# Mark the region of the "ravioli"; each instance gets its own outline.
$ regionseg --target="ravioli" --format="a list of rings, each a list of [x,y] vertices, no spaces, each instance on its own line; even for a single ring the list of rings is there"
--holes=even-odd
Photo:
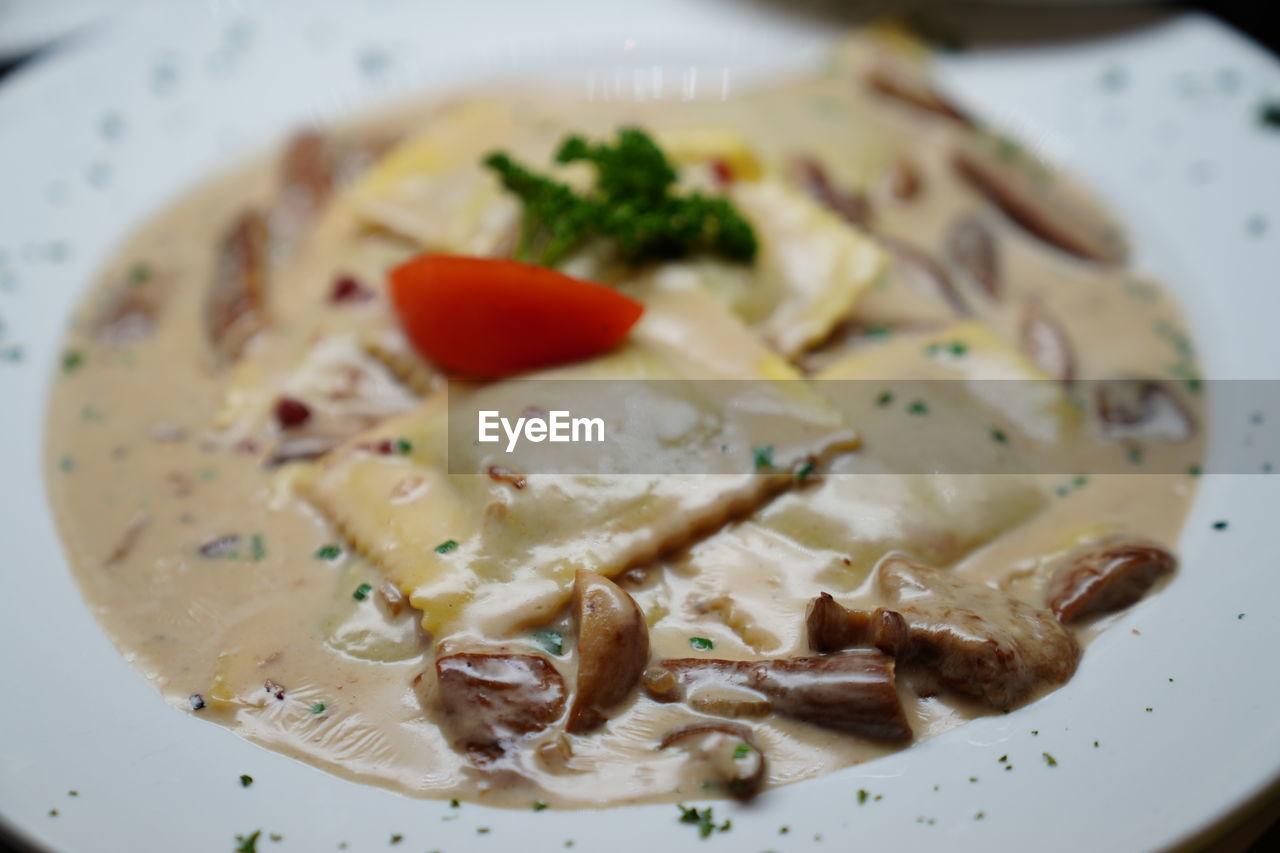
[[[798,467],[852,446],[856,437],[837,414],[705,294],[690,290],[655,293],[629,347],[594,361],[499,384],[432,395],[413,413],[387,422],[323,460],[303,488],[362,552],[375,561],[423,613],[423,626],[437,636],[447,633],[465,612],[468,626],[501,636],[549,619],[567,598],[579,567],[612,576],[755,506],[794,479]],[[618,427],[600,455],[579,458],[579,471],[555,469],[553,457],[504,453],[501,447],[449,438],[450,413],[464,412],[463,430],[469,430],[476,407],[510,410],[538,404],[543,384],[557,392],[555,399],[596,403],[600,411],[622,413],[610,421]],[[401,447],[404,453],[378,453],[378,447]],[[755,380],[738,385],[720,380]]]

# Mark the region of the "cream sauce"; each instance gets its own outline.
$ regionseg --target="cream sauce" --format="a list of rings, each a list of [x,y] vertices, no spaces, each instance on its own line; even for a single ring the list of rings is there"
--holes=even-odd
[[[249,349],[258,374],[236,380],[260,395],[227,413],[228,374],[201,344],[204,290],[214,271],[214,246],[227,223],[249,203],[263,203],[274,194],[273,161],[265,159],[211,181],[172,204],[127,242],[95,288],[67,343],[83,359],[56,383],[50,408],[47,457],[53,501],[72,567],[95,614],[123,653],[177,709],[219,722],[251,740],[344,776],[415,795],[525,808],[537,800],[559,808],[694,799],[722,793],[707,786],[709,767],[680,748],[656,749],[665,733],[705,718],[681,704],[656,703],[637,690],[596,733],[568,736],[555,726],[519,753],[517,771],[478,769],[450,745],[432,690],[435,653],[411,608],[396,615],[376,593],[383,578],[293,486],[297,466],[264,471],[262,462],[275,438],[268,414],[283,375],[314,342],[317,328],[351,332],[391,327],[380,300],[345,312],[319,306],[336,270],[347,270],[376,292],[387,265],[416,251],[399,237],[353,235],[350,220],[331,216],[320,230],[343,235],[342,250],[304,249],[301,262],[282,257],[272,308],[274,324]],[[1043,604],[1044,565],[1078,541],[1118,530],[1173,546],[1196,485],[1190,475],[1040,476],[1009,494],[997,477],[912,478],[866,476],[844,513],[859,560],[805,538],[812,532],[788,515],[788,498],[651,566],[634,568],[621,577],[651,624],[652,657],[691,657],[690,637],[712,640],[717,658],[809,655],[803,624],[806,605],[821,590],[831,590],[847,605],[877,605],[866,573],[888,547],[918,550],[951,571],[990,582],[1035,605]],[[992,229],[1000,255],[1001,293],[993,300],[961,282],[964,299],[987,325],[1016,342],[1026,300],[1039,299],[1074,341],[1076,377],[1149,376],[1170,380],[1169,364],[1195,371],[1178,310],[1166,292],[1125,269],[1096,267],[1061,254],[1004,221],[950,171],[949,158],[956,130],[946,122],[861,91],[856,60],[823,73],[720,104],[601,104],[545,95],[518,101],[530,151],[546,147],[569,129],[597,135],[629,122],[662,132],[702,125],[736,128],[769,165],[800,151],[826,164],[832,184],[865,190],[880,233],[900,236],[940,259],[948,226],[961,214],[975,214]],[[900,749],[781,717],[747,720],[768,763],[768,785],[787,784]],[[882,329],[938,328],[953,312],[897,266],[855,308],[850,325],[806,360],[812,367],[877,344]],[[122,347],[91,336],[92,314],[131,275],[162,285],[166,297],[153,332]],[[917,741],[988,712],[947,694],[920,696],[909,674],[898,687]],[[418,104],[345,132],[363,135],[411,130],[431,108]],[[361,415],[369,420],[406,408],[435,380],[428,375],[412,393],[388,376],[383,410]],[[514,652],[542,654],[547,634],[509,633],[487,639]],[[919,193],[906,201],[887,191],[901,160],[918,170]],[[572,626],[563,614],[547,626],[565,636],[564,652],[550,657],[572,685]],[[1194,463],[1200,448],[1196,441],[1166,450]],[[464,630],[460,639],[438,638],[444,651],[475,642]],[[373,592],[358,601],[352,591],[366,582]],[[934,517],[921,515],[928,489]]]

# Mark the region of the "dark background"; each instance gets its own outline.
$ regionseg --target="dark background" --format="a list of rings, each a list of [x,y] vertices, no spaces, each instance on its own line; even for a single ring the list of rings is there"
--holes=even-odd
[[[1170,3],[1164,5],[1174,11],[1179,9],[1204,11],[1214,15],[1269,49],[1272,53],[1280,54],[1280,0],[1217,0],[1217,2],[1192,2]],[[1280,800],[1269,803],[1264,802],[1253,804],[1256,810],[1252,816],[1225,837],[1208,840],[1206,849],[1217,851],[1246,851],[1250,853],[1269,853],[1280,850]],[[0,86],[6,76],[31,59],[33,54],[14,59],[0,60]],[[3,828],[0,826],[0,851],[6,846]],[[1051,10],[1056,15],[1062,14],[1062,9]],[[1093,4],[1086,4],[1086,8],[1093,12]],[[1024,9],[1019,9],[1020,16],[1028,13]]]

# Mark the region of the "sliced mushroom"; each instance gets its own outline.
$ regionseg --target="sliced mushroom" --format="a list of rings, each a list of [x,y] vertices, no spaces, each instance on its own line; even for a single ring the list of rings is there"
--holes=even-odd
[[[629,594],[601,575],[585,570],[578,570],[571,604],[577,627],[578,669],[574,700],[571,706],[566,730],[580,735],[606,722],[606,712],[627,697],[636,685],[648,661],[649,651],[648,629],[643,613]]]
[[[1070,624],[1091,616],[1126,608],[1140,600],[1160,578],[1173,573],[1178,561],[1170,552],[1152,542],[1116,537],[1087,545],[1064,557],[1050,576],[1048,595],[1049,606],[1062,622]]]
[[[876,739],[901,740],[912,736],[896,688],[893,659],[879,652],[859,651],[839,655],[761,660],[725,660],[694,658],[664,660],[655,669],[672,674],[677,685],[663,699],[687,697],[692,705],[700,692],[740,692],[747,703],[767,703],[771,711],[816,725]],[[656,674],[646,674],[646,685],[657,678]]]
[[[265,325],[265,318],[270,257],[270,236],[266,218],[260,211],[251,209],[240,215],[232,224],[219,243],[214,277],[206,297],[204,315],[206,335],[215,353],[226,362],[238,358],[248,340]]]
[[[458,653],[437,658],[436,667],[439,699],[457,744],[478,764],[490,763],[502,758],[515,743],[525,736],[544,729],[560,717],[565,703],[565,689],[562,677],[549,661],[537,655],[494,653]]]
[[[326,135],[314,130],[307,130],[295,134],[286,146],[279,165],[279,188],[270,215],[270,226],[273,239],[290,248],[295,247],[329,198],[335,186],[339,159],[333,143]]]
[[[1016,600],[997,589],[897,557],[889,557],[876,568],[872,584],[906,626],[903,636],[889,615],[846,609],[832,601],[816,600],[809,614],[810,642],[815,649],[827,649],[839,646],[872,646],[888,638],[900,663],[927,671],[948,688],[998,709],[1008,709],[1030,698],[1040,689],[1063,683],[1073,674],[1080,656],[1079,644],[1052,613]],[[844,612],[844,625],[840,623],[837,607]]]
[[[906,624],[900,613],[882,608],[870,612],[847,609],[837,603],[829,593],[824,592],[811,604],[806,620],[806,625],[810,646],[816,651],[827,653],[861,645],[873,647],[895,658],[905,648],[908,637]]]
[[[871,69],[867,76],[867,85],[874,91],[964,125],[970,124],[970,120],[966,113],[935,89],[932,82],[924,72],[900,62],[882,61]]]
[[[315,460],[330,452],[340,443],[339,439],[333,436],[317,434],[293,434],[282,437],[263,461],[263,468],[275,468],[288,463]]]
[[[753,737],[750,729],[742,725],[730,723],[699,723],[679,728],[664,736],[657,749],[662,750],[678,746],[706,764],[716,775],[731,795],[743,800],[752,798],[759,790],[766,776],[766,759]]]
[[[802,156],[794,158],[792,168],[796,181],[809,196],[847,221],[861,228],[868,228],[871,220],[871,205],[865,194],[857,190],[843,190],[834,184],[822,164],[812,157]]]
[[[148,264],[136,264],[128,270],[112,288],[93,316],[90,325],[90,332],[96,340],[109,346],[126,346],[148,337],[152,332],[169,294],[170,282],[168,276],[158,275]]]
[[[1001,290],[999,259],[995,240],[989,228],[978,217],[967,215],[954,220],[946,235],[946,252],[951,263],[961,270],[987,297],[998,298]]]
[[[1012,221],[1037,238],[1077,257],[1106,264],[1121,264],[1127,256],[1127,249],[1118,229],[1100,211],[1038,177],[1032,167],[1015,157],[1003,157],[978,143],[959,147],[953,156],[953,166],[966,181],[995,205]]]
[[[945,270],[925,251],[899,238],[879,233],[878,241],[891,252],[894,265],[910,279],[918,288],[945,303],[955,314],[965,316],[972,312],[954,283]]]
[[[892,197],[903,202],[914,200],[922,192],[923,180],[919,167],[912,161],[905,158],[899,158],[892,164],[887,177],[887,189]]]
[[[1055,379],[1068,384],[1074,381],[1076,370],[1075,348],[1065,329],[1041,301],[1033,299],[1028,301],[1024,308],[1020,332],[1020,345],[1023,352],[1044,372]]]
[[[1196,424],[1190,413],[1177,396],[1160,381],[1151,379],[1114,379],[1097,383],[1095,390],[1096,407],[1102,434],[1111,439],[1160,438],[1175,442],[1186,442],[1196,433]]]

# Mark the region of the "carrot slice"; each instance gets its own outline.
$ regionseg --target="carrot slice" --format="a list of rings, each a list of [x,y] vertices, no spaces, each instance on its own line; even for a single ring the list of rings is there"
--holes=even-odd
[[[643,305],[605,286],[567,276],[552,269],[506,260],[426,253],[404,263],[390,272],[390,295],[399,320],[413,346],[426,359],[456,377],[472,379],[493,379],[596,356],[618,345],[643,313]]]

